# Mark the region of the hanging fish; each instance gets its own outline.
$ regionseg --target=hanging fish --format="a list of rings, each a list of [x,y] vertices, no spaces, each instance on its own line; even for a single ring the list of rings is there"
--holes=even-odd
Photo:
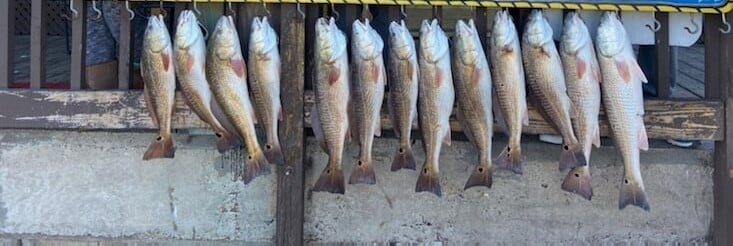
[[[522,42],[522,52],[528,83],[533,97],[537,100],[538,107],[550,124],[562,135],[563,143],[559,166],[560,170],[586,165],[586,160],[581,146],[572,128],[571,117],[575,114],[573,105],[567,93],[562,63],[554,42],[552,29],[541,10],[533,10],[528,18]]]
[[[563,33],[561,39],[560,52],[564,67],[564,74],[566,79],[568,94],[574,106],[573,127],[588,163],[590,159],[591,145],[600,146],[600,131],[598,120],[599,116],[601,95],[600,88],[600,70],[591,36],[585,24],[577,12],[569,12],[565,18]],[[589,165],[571,168],[563,182],[561,188],[566,191],[573,192],[589,200],[592,196],[591,175]]]
[[[442,196],[439,174],[439,159],[442,143],[451,144],[451,138],[449,121],[455,99],[450,60],[450,55],[447,36],[439,25],[437,18],[431,21],[423,20],[420,31],[419,68],[420,72],[419,85],[418,116],[426,157],[416,185],[416,192],[428,191],[438,196]]]
[[[495,14],[490,42],[490,55],[492,70],[493,89],[495,101],[493,105],[498,122],[503,125],[509,139],[507,145],[496,159],[495,163],[499,168],[511,170],[518,174],[522,174],[521,157],[521,138],[523,125],[528,125],[528,115],[526,99],[524,66],[522,62],[519,37],[515,26],[507,10],[500,10]]]
[[[171,120],[175,104],[175,74],[172,62],[172,48],[170,36],[162,15],[154,15],[149,18],[147,27],[144,34],[141,58],[141,71],[144,82],[144,90],[145,102],[154,124],[159,130],[158,135],[149,146],[143,157],[143,161],[158,158],[173,158],[175,149],[171,133]]]
[[[492,82],[487,59],[482,46],[478,32],[472,19],[467,24],[461,20],[457,22],[455,27],[453,68],[455,92],[458,105],[457,115],[464,128],[464,133],[477,149],[478,153],[478,161],[475,168],[465,185],[464,189],[476,186],[492,187],[491,139],[493,134],[492,95]]]
[[[380,36],[371,26],[368,19],[363,22],[357,19],[352,24],[352,40],[351,44],[353,71],[354,76],[351,87],[351,104],[353,108],[350,116],[352,120],[351,125],[360,146],[359,160],[353,170],[349,179],[349,184],[376,184],[376,179],[372,159],[373,137],[381,135],[380,114],[385,91],[385,69],[382,55],[384,44]]]
[[[270,25],[266,16],[261,18],[255,17],[252,23],[250,36],[248,65],[250,66],[249,73],[249,83],[256,113],[258,121],[263,127],[266,133],[266,141],[264,147],[264,152],[269,163],[284,164],[284,159],[278,135],[278,121],[282,119],[282,108],[280,98],[280,79],[281,65],[276,32]]]
[[[245,184],[249,183],[256,177],[270,173],[270,168],[257,139],[254,126],[256,119],[249,96],[246,79],[247,75],[246,66],[242,56],[238,34],[231,16],[222,16],[218,21],[209,41],[206,63],[206,75],[215,98],[223,113],[243,140],[246,150],[245,164],[242,179]]]
[[[390,35],[390,43],[388,79],[388,83],[390,90],[388,98],[389,110],[395,133],[399,138],[399,145],[392,162],[391,170],[396,171],[403,168],[415,170],[416,164],[411,144],[411,135],[413,122],[417,113],[418,77],[419,72],[418,70],[417,55],[413,38],[403,19],[402,19],[399,24],[395,22],[391,22],[389,27]]]
[[[206,78],[205,69],[206,47],[205,41],[194,12],[187,10],[183,10],[179,16],[174,43],[175,70],[183,94],[188,105],[200,119],[210,125],[214,131],[217,139],[217,149],[221,153],[233,147],[237,140],[231,134],[219,121],[212,112],[212,103],[216,103],[213,98],[213,96]]]
[[[346,138],[350,138],[348,109],[350,88],[349,79],[349,68],[347,50],[346,36],[336,25],[334,19],[319,18],[316,22],[315,28],[316,32],[315,43],[315,105],[311,111],[311,122],[314,133],[322,148],[330,157],[327,165],[313,187],[313,191],[323,191],[344,194],[345,188],[342,166],[343,151]]]
[[[597,52],[602,78],[601,88],[603,103],[611,128],[611,132],[617,148],[620,152],[624,163],[624,174],[620,188],[619,203],[619,209],[623,209],[628,205],[635,205],[649,212],[650,208],[645,191],[640,169],[640,150],[648,150],[648,141],[643,119],[644,113],[642,83],[648,81],[635,59],[631,44],[625,29],[615,12],[608,11],[603,13],[597,33],[596,44],[598,48]]]

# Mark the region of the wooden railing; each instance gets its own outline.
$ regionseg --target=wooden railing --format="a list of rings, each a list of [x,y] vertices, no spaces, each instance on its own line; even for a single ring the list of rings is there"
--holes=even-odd
[[[31,67],[30,90],[12,90],[14,66],[14,0],[0,1],[0,92],[0,128],[88,130],[93,129],[152,129],[153,125],[145,109],[141,90],[131,90],[132,27],[124,0],[120,2],[120,39],[118,45],[118,85],[115,91],[82,91],[85,78],[85,44],[87,8],[82,0],[70,1],[77,14],[71,14],[71,58],[69,90],[44,90],[46,63],[46,8],[43,0],[32,0],[31,41]],[[726,128],[726,122],[730,122],[733,115],[733,38],[718,31],[721,26],[719,14],[705,16],[705,29],[706,99],[693,101],[670,100],[669,82],[670,72],[667,14],[658,12],[657,17],[663,25],[657,34],[659,98],[646,101],[645,121],[650,138],[675,138],[709,140],[715,141],[715,244],[726,245],[733,242],[733,183],[728,175],[733,166],[733,144],[726,141],[733,138],[733,128]],[[301,244],[303,239],[304,169],[304,129],[311,124],[304,110],[313,103],[312,93],[306,90],[312,83],[306,62],[312,60],[313,26],[322,6],[314,4],[303,5],[304,17],[296,10],[296,4],[269,4],[272,19],[279,21],[280,43],[283,70],[281,86],[285,120],[280,130],[281,141],[286,152],[286,166],[278,169],[277,212],[277,242],[282,245]],[[179,95],[172,127],[180,129],[207,127],[185,106]],[[254,13],[246,9],[262,9],[259,3],[234,3],[241,32],[245,32],[249,19]],[[525,128],[526,133],[536,134],[555,132],[533,109],[530,114],[530,126]],[[349,23],[358,17],[358,5],[341,5],[340,22]],[[472,11],[477,18],[476,24],[482,35],[487,37],[486,8],[476,8]],[[399,6],[382,6],[391,20],[399,18]],[[172,14],[176,14],[190,3],[177,3]],[[390,122],[385,111],[382,118],[384,127],[389,128]],[[443,8],[435,8],[436,16],[442,16]],[[452,120],[453,130],[460,131],[461,127]],[[347,34],[351,25],[342,25]]]

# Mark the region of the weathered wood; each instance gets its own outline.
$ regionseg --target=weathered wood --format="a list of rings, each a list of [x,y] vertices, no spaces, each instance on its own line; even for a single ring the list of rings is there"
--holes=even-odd
[[[15,22],[15,0],[9,0],[7,1],[0,1],[0,89],[9,88],[14,80],[14,48],[15,28],[14,30]]]
[[[85,1],[73,1],[73,7],[77,10],[78,14],[73,16],[72,23],[71,53],[70,89],[75,90],[81,89],[81,86],[85,80],[86,64],[85,60],[86,42],[86,14],[87,14]]]
[[[280,49],[283,67],[289,68],[282,71],[281,84],[281,97],[283,108],[283,115],[284,119],[279,130],[280,137],[285,156],[285,165],[278,168],[278,178],[276,224],[276,245],[302,245],[303,241],[305,176],[304,168],[305,145],[303,121],[304,114],[303,97],[304,93],[305,49],[305,20],[296,10],[296,4],[282,4],[281,9],[282,18],[281,25],[281,39]]]
[[[86,92],[64,91],[0,91],[0,105],[24,105],[24,107],[9,107],[0,113],[0,128],[88,129],[153,129],[140,91],[104,91]],[[686,101],[646,100],[645,105],[646,113],[644,117],[649,138],[670,138],[716,140],[721,140],[723,136],[723,105],[718,101]],[[178,97],[176,114],[173,120],[173,127],[178,129],[191,128],[207,128]],[[532,134],[554,133],[553,129],[542,118],[534,108],[530,107],[529,115],[530,125],[523,128],[525,133]],[[385,107],[382,114],[382,129],[392,129],[392,124]],[[308,109],[314,104],[313,91],[305,91],[304,107]],[[604,114],[600,114],[601,132],[605,137],[608,133],[608,127]],[[461,127],[455,119],[451,119],[451,127],[452,131],[462,131]],[[307,110],[304,117],[306,127],[311,127]]]
[[[670,81],[671,78],[670,73],[670,57],[669,34],[669,13],[657,13],[656,17],[660,23],[660,29],[655,34],[656,64],[657,62],[656,69],[657,89],[657,97],[666,99],[670,97],[670,90],[671,92]]]
[[[717,29],[722,27],[720,15],[706,15],[704,24],[706,68],[706,98],[721,100],[724,105],[723,117],[724,122],[733,122],[733,76],[731,72],[733,68],[733,48],[731,44],[733,40],[733,34],[721,34]],[[722,124],[722,138],[715,142],[713,157],[714,164],[713,183],[714,200],[713,235],[713,245],[733,245],[733,212],[731,208],[733,204],[733,180],[731,176],[731,168],[733,160],[733,143],[728,141],[733,140],[733,127],[729,124]],[[732,14],[727,14],[727,19],[733,18]]]
[[[129,19],[129,14],[126,7],[127,1],[120,1],[119,4],[120,14],[119,12],[120,20],[120,33],[118,43],[118,89],[123,90],[128,90],[130,87],[130,82],[131,74],[130,70],[131,58],[131,49],[132,37],[131,22]]]
[[[33,0],[31,3],[31,23],[30,30],[31,34],[30,79],[30,89],[40,89],[46,78],[46,27],[47,11],[48,7],[45,0]]]

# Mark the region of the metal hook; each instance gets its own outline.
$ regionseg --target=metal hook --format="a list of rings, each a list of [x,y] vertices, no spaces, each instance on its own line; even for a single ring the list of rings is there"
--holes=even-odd
[[[698,33],[700,29],[698,24],[694,21],[693,15],[694,14],[690,13],[690,20],[694,29],[692,29],[688,27],[683,27],[689,32],[687,33],[693,34]]]
[[[722,20],[722,24],[725,25],[726,29],[720,28],[719,29],[723,34],[727,34],[731,32],[731,25],[726,19],[726,15],[725,13],[721,13]]]
[[[271,15],[271,14],[266,5],[266,2],[263,0],[262,3],[263,8],[267,16],[270,17]]]
[[[128,11],[129,15],[129,20],[133,20],[135,16],[135,12],[130,8],[129,4],[129,0],[125,1],[126,10]]]
[[[651,25],[647,24],[646,25],[651,31],[655,32],[659,31],[661,27],[661,23],[656,19],[655,12],[652,12],[653,22],[654,24],[653,28]]]
[[[69,8],[72,13],[72,17],[70,17],[64,14],[64,17],[70,20],[77,17],[78,16],[78,12],[74,7],[74,0],[70,0],[69,3]]]
[[[365,20],[368,19],[372,19],[372,15],[370,11],[369,6],[368,4],[363,4],[361,16],[363,17],[361,18]]]
[[[236,14],[232,7],[232,1],[227,1],[227,10],[232,17],[235,17],[236,15]]]
[[[339,12],[336,11],[335,6],[332,2],[331,4],[331,9],[333,16],[334,14],[335,20],[335,21],[339,20],[340,16]]]
[[[160,0],[159,3],[159,10],[161,11],[161,15],[164,17],[168,16],[167,15],[167,11],[164,9],[163,0]]]
[[[407,14],[406,14],[404,5],[400,5],[400,9],[401,19],[405,19],[407,16]]]
[[[196,2],[196,0],[192,0],[193,10],[196,14],[198,16],[202,15],[201,14],[201,13],[197,7]]]
[[[298,2],[296,5],[296,9],[299,14],[300,14],[303,19],[305,18],[305,13],[301,8],[301,4]]]
[[[97,15],[95,15],[97,16],[91,19],[96,20],[97,20],[101,19],[102,15],[102,13],[100,9],[99,8],[98,9],[96,4],[97,2],[98,1],[94,0],[92,2],[92,7],[93,11],[95,11]]]

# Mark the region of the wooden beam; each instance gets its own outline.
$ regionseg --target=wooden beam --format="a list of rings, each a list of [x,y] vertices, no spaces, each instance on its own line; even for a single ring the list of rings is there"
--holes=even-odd
[[[0,89],[5,89],[10,87],[14,80],[14,54],[15,24],[15,0],[7,0],[5,1],[0,1]]]
[[[85,80],[86,64],[85,58],[86,46],[86,1],[73,1],[73,7],[77,10],[78,14],[73,16],[72,23],[71,54],[70,86],[70,90],[80,90]]]
[[[30,31],[31,35],[30,60],[30,89],[40,89],[45,82],[46,76],[46,27],[47,11],[48,7],[45,0],[33,0],[31,3],[31,20]]]
[[[119,15],[120,21],[120,33],[118,43],[118,89],[123,90],[129,90],[131,83],[131,74],[130,70],[131,58],[131,47],[133,32],[132,34],[130,17],[126,7],[127,1],[119,1],[119,7],[120,11]]]
[[[0,105],[23,105],[23,107],[8,107],[0,113],[0,128],[76,129],[154,129],[144,104],[141,91],[38,91],[12,90],[10,91],[0,91]],[[722,140],[723,136],[723,108],[722,103],[716,100],[699,101],[646,100],[645,105],[646,113],[644,117],[649,137],[662,139],[673,138],[711,140]],[[173,127],[177,129],[196,128],[208,128],[188,108],[179,96],[176,103],[176,113],[173,119]],[[525,134],[551,134],[555,132],[534,108],[530,106],[529,115],[530,125],[523,127]],[[385,107],[382,111],[381,124],[383,130],[392,129],[392,124]],[[305,91],[304,107],[308,109],[314,104],[314,91]],[[602,136],[608,136],[608,125],[603,112],[600,116]],[[450,123],[452,131],[460,132],[462,128],[453,116]],[[305,127],[310,127],[309,111],[304,112]],[[499,124],[495,124],[495,130],[499,131]],[[417,129],[417,124],[412,125]]]
[[[656,65],[657,92],[657,97],[664,99],[669,98],[671,93],[670,80],[671,80],[670,57],[669,34],[669,13],[663,12],[656,14],[656,17],[660,23],[660,29],[655,33]]]
[[[303,241],[305,176],[304,165],[305,148],[304,127],[304,101],[305,37],[305,20],[296,10],[296,4],[281,4],[282,19],[280,28],[281,32],[281,39],[280,49],[282,61],[282,66],[289,68],[282,71],[281,84],[281,96],[284,120],[279,128],[279,133],[285,156],[285,165],[278,168],[278,178],[276,220],[276,245],[302,245]]]
[[[706,98],[720,100],[724,105],[724,111],[720,113],[724,116],[721,126],[722,137],[715,142],[713,157],[714,166],[713,181],[714,202],[713,221],[713,245],[733,245],[733,212],[731,208],[733,204],[733,180],[731,176],[733,162],[733,141],[733,129],[733,125],[724,123],[733,121],[733,76],[730,71],[733,70],[733,34],[722,34],[718,29],[722,27],[721,15],[705,15],[704,31],[705,39],[705,48]],[[727,19],[733,18],[732,14],[727,14]]]

